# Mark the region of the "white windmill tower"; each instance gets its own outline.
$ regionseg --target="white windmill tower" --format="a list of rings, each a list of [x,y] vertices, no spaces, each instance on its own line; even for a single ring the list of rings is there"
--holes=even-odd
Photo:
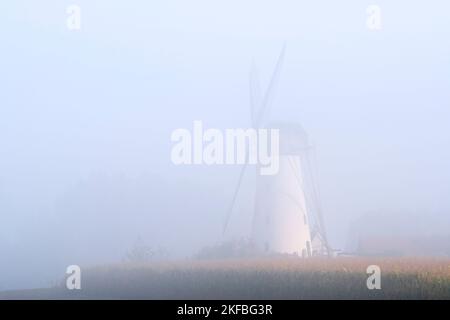
[[[251,241],[262,251],[270,253],[279,253],[294,254],[304,257],[315,255],[330,255],[330,249],[327,242],[320,208],[317,189],[311,163],[312,148],[309,144],[306,133],[299,124],[291,123],[277,123],[264,125],[264,117],[267,113],[273,90],[278,78],[284,56],[285,48],[283,48],[279,58],[264,98],[260,99],[259,83],[256,74],[256,68],[252,68],[250,79],[251,113],[253,127],[257,129],[261,127],[279,129],[280,144],[279,170],[277,174],[269,176],[257,175],[256,181],[255,208],[252,226]],[[247,166],[245,164],[241,171],[236,189],[226,219],[224,227],[225,232],[238,195]]]

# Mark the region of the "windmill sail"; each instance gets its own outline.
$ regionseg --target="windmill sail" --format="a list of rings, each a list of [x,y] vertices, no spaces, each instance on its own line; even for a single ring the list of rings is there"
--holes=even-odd
[[[258,103],[261,101],[260,92],[259,81],[257,77],[257,73],[256,68],[253,64],[250,74],[250,93],[251,115],[252,125],[255,129],[259,128],[265,114],[269,108],[272,97],[272,92],[277,82],[284,57],[285,49],[284,45],[278,59],[268,87],[264,96],[264,99],[259,107]],[[247,169],[247,162],[242,167],[229,209],[226,216],[223,228],[223,235],[226,232],[230,218],[232,214],[241,186],[244,177]]]

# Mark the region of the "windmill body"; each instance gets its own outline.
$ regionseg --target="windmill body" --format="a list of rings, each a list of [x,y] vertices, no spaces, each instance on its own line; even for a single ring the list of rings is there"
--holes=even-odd
[[[280,133],[280,149],[279,170],[277,174],[268,176],[257,175],[256,184],[255,207],[252,229],[252,240],[261,251],[272,253],[281,253],[294,254],[304,257],[312,256],[311,234],[309,224],[308,206],[306,201],[304,165],[306,153],[308,149],[306,135],[299,125],[289,124],[276,124],[271,127],[279,129]]]

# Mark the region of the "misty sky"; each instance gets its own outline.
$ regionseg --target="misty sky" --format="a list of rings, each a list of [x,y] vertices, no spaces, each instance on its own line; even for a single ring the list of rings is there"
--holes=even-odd
[[[0,3],[0,277],[0,289],[42,286],[61,276],[68,264],[92,264],[119,261],[139,236],[151,245],[165,247],[173,257],[188,257],[203,246],[223,240],[221,230],[239,172],[240,166],[175,166],[170,162],[171,132],[178,128],[191,128],[195,119],[212,128],[244,128],[250,126],[249,73],[252,63],[256,63],[264,90],[269,80],[282,46],[286,44],[286,56],[268,119],[298,122],[305,128],[314,146],[322,204],[331,243],[336,248],[344,248],[352,222],[367,214],[378,214],[386,224],[395,221],[408,222],[405,228],[422,232],[448,234],[450,229],[450,6],[449,1],[313,1],[184,1],[86,1],[15,1]],[[249,174],[230,223],[228,238],[247,236],[252,215],[254,182]],[[374,2],[382,8],[382,30],[375,32],[366,27],[366,8]],[[66,26],[66,7],[73,3],[81,6],[81,31],[69,31]]]

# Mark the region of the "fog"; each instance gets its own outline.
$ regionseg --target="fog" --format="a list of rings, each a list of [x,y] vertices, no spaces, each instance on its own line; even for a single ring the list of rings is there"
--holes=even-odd
[[[252,64],[256,65],[264,92],[282,48],[286,44],[286,53],[268,118],[301,123],[314,146],[321,203],[330,242],[334,248],[347,248],[354,226],[360,226],[365,216],[380,216],[373,228],[394,233],[428,234],[449,236],[450,230],[450,70],[450,6],[447,1],[376,1],[382,10],[382,29],[374,32],[366,27],[366,8],[372,1],[241,1],[105,1],[17,1],[0,3],[0,290],[48,286],[62,277],[69,264],[90,265],[120,262],[136,240],[141,239],[151,246],[164,248],[173,259],[188,258],[204,246],[248,235],[252,218],[254,177],[247,175],[225,234],[222,229],[240,171],[240,165],[176,166],[171,161],[171,133],[178,128],[191,129],[194,120],[201,120],[207,128],[250,128],[249,75]],[[71,32],[66,25],[66,7],[73,2],[81,7],[81,30]]]

